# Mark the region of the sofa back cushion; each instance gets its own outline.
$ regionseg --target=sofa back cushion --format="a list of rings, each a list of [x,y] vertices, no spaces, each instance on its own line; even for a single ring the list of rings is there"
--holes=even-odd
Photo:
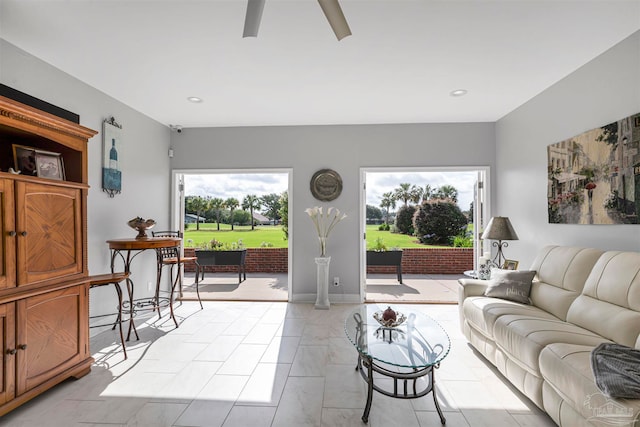
[[[568,321],[598,334],[617,343],[632,347],[640,348],[640,343],[637,339],[640,335],[640,252],[630,252],[610,251],[603,254],[594,267],[585,284],[582,294],[572,303],[567,316]]]
[[[530,297],[532,304],[552,314],[562,320],[566,320],[567,313],[571,304],[580,294],[593,267],[604,251],[598,249],[567,246],[546,246],[539,252],[530,269],[538,272],[532,285]]]

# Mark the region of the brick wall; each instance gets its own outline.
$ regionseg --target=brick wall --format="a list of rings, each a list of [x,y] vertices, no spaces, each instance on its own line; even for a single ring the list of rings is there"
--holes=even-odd
[[[411,248],[403,250],[402,271],[406,274],[460,274],[465,271],[473,269],[473,248]],[[248,248],[245,265],[247,272],[286,273],[288,265],[287,257],[288,253],[288,248]],[[379,266],[368,266],[367,273],[395,274],[395,267]],[[237,272],[237,266],[205,266],[205,272]],[[184,248],[185,256],[195,256],[194,248]],[[195,271],[191,266],[185,266],[186,271]]]
[[[408,248],[403,250],[402,263],[402,270],[403,274],[460,274],[465,271],[473,269],[473,248]],[[378,273],[395,274],[396,270],[394,266],[367,266],[367,272],[373,274]]]
[[[288,268],[288,248],[248,248],[245,261],[245,269],[247,273],[254,272],[279,273],[286,273]],[[237,266],[205,266],[205,272],[237,272]],[[195,256],[195,249],[191,248],[185,248],[184,251],[185,256]],[[185,265],[186,271],[195,271],[194,267]]]

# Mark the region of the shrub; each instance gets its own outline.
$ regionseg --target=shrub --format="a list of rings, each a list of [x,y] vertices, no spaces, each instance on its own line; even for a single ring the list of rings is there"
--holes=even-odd
[[[378,252],[384,252],[388,249],[382,237],[378,237],[375,241],[370,250],[372,250]]]
[[[390,226],[391,225],[384,223],[380,225],[379,224],[378,230],[383,231],[388,231],[390,230]]]
[[[397,210],[395,225],[398,232],[402,234],[413,235],[414,233],[413,217],[417,207],[410,205],[402,206]]]
[[[430,244],[443,244],[447,245],[452,243],[452,239],[456,236],[465,236],[467,222],[466,218],[458,206],[454,203],[448,200],[436,200],[427,200],[417,209],[413,218],[413,223],[417,236],[421,243]]]
[[[473,247],[473,240],[471,237],[465,236],[454,236],[453,239],[453,246],[456,247],[462,247],[464,248],[469,247]]]
[[[271,242],[267,242],[263,241],[262,243],[261,241],[260,247],[262,248],[266,248],[273,247],[273,244]]]

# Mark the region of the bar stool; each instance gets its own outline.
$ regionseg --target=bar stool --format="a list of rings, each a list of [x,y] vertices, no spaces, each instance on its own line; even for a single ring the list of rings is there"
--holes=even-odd
[[[159,292],[163,266],[170,266],[170,275],[172,283],[171,298],[177,282],[179,289],[179,295],[182,299],[183,294],[182,287],[182,277],[181,270],[183,265],[188,264],[194,265],[196,270],[195,277],[196,294],[201,308],[203,307],[199,292],[199,285],[200,265],[198,264],[197,257],[188,257],[180,256],[180,247],[156,248],[157,258],[157,270],[156,303],[159,303]],[[178,231],[152,231],[152,237],[176,237],[183,238],[182,233]],[[173,279],[173,267],[177,265],[176,280]]]
[[[113,273],[91,276],[89,277],[90,281],[89,289],[96,287],[110,285],[114,285],[117,295],[118,303],[117,310],[117,317],[114,323],[95,325],[90,325],[90,328],[109,326],[113,326],[112,331],[118,324],[122,348],[123,348],[124,358],[126,360],[127,356],[125,343],[122,326],[123,319],[122,315],[123,299],[122,290],[120,285],[123,280],[128,280],[129,276],[129,272],[122,272],[120,273]],[[101,315],[91,316],[90,319],[111,316],[114,314]],[[130,286],[127,285],[129,300],[131,299],[131,293]],[[129,319],[131,329],[133,322],[132,316]]]

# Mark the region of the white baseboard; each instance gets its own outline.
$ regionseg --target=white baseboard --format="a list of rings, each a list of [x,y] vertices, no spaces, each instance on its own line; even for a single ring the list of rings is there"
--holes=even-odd
[[[360,294],[329,294],[329,301],[336,304],[345,303],[356,304],[361,303]],[[315,293],[311,294],[295,294],[290,297],[290,302],[299,303],[315,303],[316,299],[316,294]]]

